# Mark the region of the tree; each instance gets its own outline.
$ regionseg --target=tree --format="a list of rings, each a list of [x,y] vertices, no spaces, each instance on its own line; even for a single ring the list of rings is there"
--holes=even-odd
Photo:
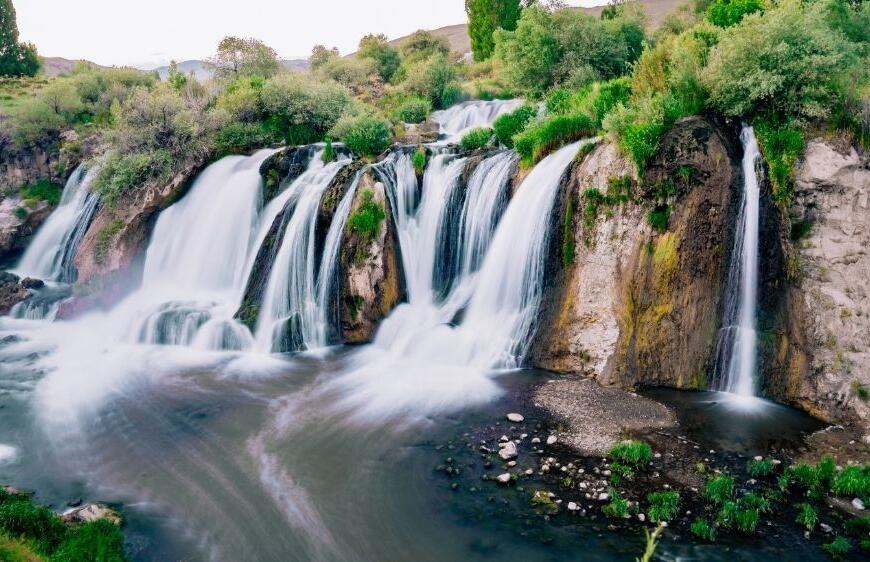
[[[449,55],[450,49],[448,42],[444,39],[424,30],[418,30],[413,33],[405,40],[401,46],[401,51],[407,62],[415,62],[429,58],[433,55],[438,54],[446,56]]]
[[[0,0],[0,76],[33,76],[40,70],[40,63],[35,46],[29,43],[18,43],[18,30],[16,20],[16,14],[11,0]]]
[[[223,79],[234,79],[244,76],[260,76],[266,78],[270,77],[277,73],[280,67],[276,52],[270,47],[258,40],[250,38],[246,39],[228,36],[220,41],[217,53],[208,60],[208,64],[214,71],[215,77]]]
[[[330,61],[339,57],[339,50],[335,47],[328,49],[322,45],[316,45],[312,48],[312,52],[309,58],[310,69],[315,70],[321,67]]]
[[[177,61],[173,60],[170,63],[167,75],[167,81],[175,90],[180,91],[187,85],[187,78],[178,68]]]
[[[401,57],[398,50],[388,43],[386,36],[382,34],[376,35],[371,34],[365,36],[360,40],[358,54],[359,58],[367,58],[375,61],[379,75],[385,81],[389,82],[398,69],[401,63]]]
[[[469,20],[469,33],[471,40],[474,59],[480,61],[490,58],[494,51],[495,44],[493,36],[496,29],[505,29],[511,31],[515,29],[520,16],[521,8],[520,0],[466,0],[465,7]]]

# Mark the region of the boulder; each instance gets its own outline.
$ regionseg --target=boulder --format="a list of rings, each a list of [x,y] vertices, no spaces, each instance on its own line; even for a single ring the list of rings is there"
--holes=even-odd
[[[110,507],[96,503],[90,503],[69,509],[61,514],[61,519],[68,524],[79,524],[88,523],[99,520],[106,520],[116,525],[121,525],[122,519],[119,513]]]
[[[29,298],[31,294],[19,281],[18,276],[8,272],[0,272],[0,315],[7,315],[15,305]]]

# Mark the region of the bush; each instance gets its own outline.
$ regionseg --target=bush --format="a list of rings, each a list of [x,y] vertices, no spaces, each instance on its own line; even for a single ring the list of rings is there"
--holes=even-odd
[[[394,113],[397,120],[407,123],[419,123],[425,120],[429,115],[432,110],[432,105],[431,101],[425,98],[415,96],[409,98],[405,101],[401,103]]]
[[[652,522],[669,521],[675,517],[679,508],[680,500],[680,496],[678,492],[674,491],[653,492],[646,496],[649,503],[648,514]]]
[[[458,99],[460,92],[454,67],[444,54],[435,54],[427,58],[413,64],[407,69],[404,87],[408,91],[428,99],[435,108],[442,109],[454,104]]]
[[[774,467],[773,462],[769,459],[764,458],[759,460],[753,459],[747,463],[747,470],[750,476],[754,478],[765,477],[771,475]]]
[[[362,200],[360,206],[351,216],[348,221],[351,231],[359,233],[367,240],[371,240],[379,233],[381,222],[385,219],[386,215],[382,206],[374,200],[374,193],[370,190],[365,190],[362,194]]]
[[[696,518],[692,523],[690,527],[690,531],[699,538],[708,542],[714,542],[716,537],[716,532],[714,527],[710,525],[707,521],[701,518]]]
[[[733,495],[734,487],[734,479],[726,475],[720,475],[711,478],[707,481],[704,494],[707,500],[716,505],[722,505],[730,501]]]
[[[254,123],[232,122],[222,127],[218,132],[215,139],[215,144],[218,154],[237,154],[264,147],[275,143],[277,139],[264,123]]]
[[[401,64],[401,57],[399,51],[388,42],[386,36],[382,35],[370,35],[365,36],[360,40],[357,56],[363,59],[368,59],[373,60],[378,74],[384,81],[389,82]]]
[[[471,150],[484,148],[489,144],[493,134],[493,130],[489,128],[477,128],[470,131],[464,135],[460,142],[460,145],[463,150]]]
[[[669,219],[671,212],[669,205],[658,205],[647,213],[647,221],[655,230],[661,233],[667,230]]]
[[[34,199],[46,202],[55,207],[60,201],[62,190],[61,186],[52,182],[48,179],[42,179],[34,183],[21,188],[20,193],[23,199]]]
[[[652,448],[647,444],[642,442],[627,440],[614,445],[609,452],[609,457],[614,461],[636,469],[642,469],[647,467],[650,463],[652,459]]]
[[[830,543],[822,545],[822,548],[835,559],[840,559],[846,557],[852,549],[851,541],[841,536],[836,538]]]
[[[594,135],[596,128],[592,119],[585,115],[553,115],[527,129],[514,137],[514,147],[521,157],[525,165],[530,165],[544,157],[550,152],[568,143]]]
[[[846,467],[838,474],[833,479],[831,486],[832,491],[839,496],[858,496],[865,500],[870,498],[870,465],[863,466],[852,465]]]
[[[165,150],[158,150],[152,153],[134,153],[122,155],[116,152],[110,154],[94,180],[94,188],[101,196],[105,205],[113,206],[119,197],[128,193],[149,181],[158,181],[166,178],[171,171],[173,159],[171,154]]]
[[[610,502],[603,507],[602,510],[607,517],[618,518],[625,518],[630,512],[630,506],[627,500],[623,498],[617,490],[611,487],[609,491],[611,498]]]
[[[720,27],[729,27],[737,24],[747,15],[753,13],[763,11],[764,7],[762,0],[717,0],[708,8],[707,15],[708,21]]]
[[[374,157],[388,148],[392,140],[390,125],[385,119],[370,113],[364,113],[356,116],[347,116],[341,119],[333,129],[333,135],[342,140],[347,147],[355,154],[362,157]]]
[[[536,108],[530,105],[523,105],[515,111],[501,115],[497,118],[493,124],[493,129],[497,139],[503,145],[508,148],[514,148],[513,137],[525,129],[526,125],[536,116],[537,112]]]
[[[412,164],[417,175],[420,176],[424,173],[427,161],[427,157],[426,152],[424,148],[419,145],[412,156]]]
[[[809,504],[803,503],[798,506],[798,514],[796,522],[811,532],[813,531],[818,522],[818,515],[816,510]]]
[[[319,82],[298,73],[288,73],[279,75],[267,81],[262,88],[261,97],[263,116],[274,131],[284,137],[288,144],[308,144],[322,140],[338,120],[350,103],[350,95],[346,88],[335,82]]]
[[[794,187],[794,169],[797,161],[803,151],[804,145],[804,137],[800,130],[792,123],[779,123],[774,117],[757,118],[753,123],[759,146],[763,154],[768,170],[774,197],[777,201],[786,202],[790,200]]]

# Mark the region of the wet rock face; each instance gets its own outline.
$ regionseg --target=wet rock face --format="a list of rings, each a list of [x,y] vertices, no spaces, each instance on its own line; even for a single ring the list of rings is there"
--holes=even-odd
[[[4,316],[8,314],[15,305],[29,298],[30,294],[27,286],[20,280],[18,276],[8,272],[0,272],[0,316]],[[28,278],[24,281],[35,281]]]
[[[348,223],[345,228],[340,254],[339,280],[340,284],[339,314],[342,340],[349,343],[363,343],[371,340],[379,323],[403,298],[404,288],[401,276],[397,235],[393,218],[382,183],[376,181],[369,170],[360,179]],[[373,236],[353,227],[354,214],[360,212],[367,198],[382,209],[384,216]]]
[[[836,421],[857,417],[863,426],[870,426],[870,403],[866,399],[870,381],[870,279],[870,156],[837,139],[815,139],[808,143],[796,172],[796,187],[793,202],[789,211],[793,250],[787,265],[793,285],[788,288],[788,299],[779,319],[774,360],[782,376],[771,389],[784,399],[797,403],[819,416]]]
[[[0,200],[0,263],[8,263],[16,258],[23,252],[38,229],[51,213],[54,208],[42,200],[32,207],[24,204],[22,198],[17,195],[10,195]]]

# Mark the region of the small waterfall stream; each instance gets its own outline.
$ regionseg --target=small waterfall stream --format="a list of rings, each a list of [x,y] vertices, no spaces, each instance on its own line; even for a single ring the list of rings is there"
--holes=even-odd
[[[86,169],[84,165],[79,165],[70,176],[65,186],[58,206],[39,230],[22,257],[16,269],[16,273],[23,277],[32,277],[48,281],[70,283],[75,282],[77,273],[73,262],[76,250],[90,223],[99,201],[99,196],[89,191],[90,185],[98,172],[98,168]]]
[[[755,392],[755,375],[757,368],[757,314],[759,223],[760,192],[759,185],[759,165],[761,161],[761,154],[752,128],[745,124],[740,135],[744,150],[742,165],[744,186],[725,291],[725,303],[722,326],[718,339],[712,389],[744,396],[753,396]]]

